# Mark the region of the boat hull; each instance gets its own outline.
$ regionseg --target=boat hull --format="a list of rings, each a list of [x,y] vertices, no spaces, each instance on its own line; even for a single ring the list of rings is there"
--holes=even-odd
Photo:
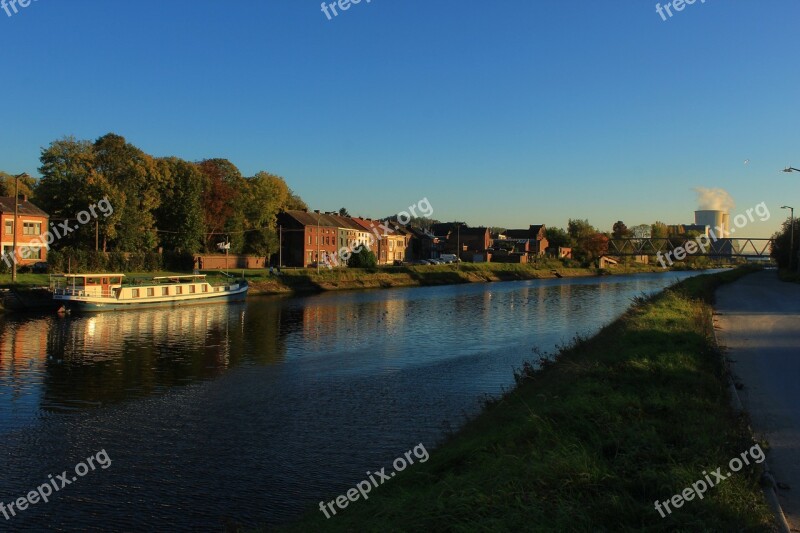
[[[79,299],[57,299],[67,310],[75,312],[95,312],[160,308],[172,308],[208,304],[212,304],[245,301],[249,287],[245,286],[236,291],[231,291],[223,293],[204,295],[200,297],[194,297],[150,302],[141,300],[133,301],[115,301],[111,299],[107,301],[97,301],[93,298]]]

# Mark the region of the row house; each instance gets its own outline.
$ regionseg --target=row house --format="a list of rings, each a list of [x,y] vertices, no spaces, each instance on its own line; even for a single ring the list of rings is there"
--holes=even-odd
[[[18,264],[25,265],[47,260],[47,250],[44,245],[45,235],[48,231],[49,215],[41,209],[30,202],[26,195],[20,195],[18,203],[16,224],[14,219],[15,197],[0,197],[0,216],[2,228],[2,250],[5,257],[9,257],[14,246],[14,234],[16,233],[17,250],[16,251]]]
[[[374,252],[379,264],[384,265],[405,260],[409,236],[401,227],[393,226],[387,222],[351,217],[344,217],[332,212],[326,213],[316,211],[312,212],[295,210],[279,213],[277,221],[280,229],[283,266],[306,267],[322,264],[342,265],[341,253],[343,249],[352,251],[362,245]]]
[[[406,231],[402,225],[389,221],[380,221],[353,217],[352,220],[363,227],[366,231],[370,232],[373,236],[372,244],[369,249],[375,253],[378,265],[390,265],[406,260],[406,251],[410,237],[410,233]]]

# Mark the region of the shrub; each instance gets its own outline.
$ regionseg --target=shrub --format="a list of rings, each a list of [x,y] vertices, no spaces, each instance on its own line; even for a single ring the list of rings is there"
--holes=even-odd
[[[377,266],[377,259],[374,253],[366,248],[362,248],[358,253],[353,254],[349,257],[347,265],[352,268],[373,268]]]

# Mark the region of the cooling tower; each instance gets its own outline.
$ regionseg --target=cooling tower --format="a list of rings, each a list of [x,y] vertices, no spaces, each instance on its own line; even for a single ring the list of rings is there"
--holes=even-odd
[[[723,213],[723,217],[724,237],[729,239],[730,235],[730,217],[729,213]]]
[[[709,227],[709,230],[714,232],[716,238],[724,238],[728,237],[728,228],[726,228],[726,220],[729,225],[729,215],[723,211],[711,210],[699,210],[695,212],[695,223],[699,225],[704,225]],[[722,228],[722,235],[720,232],[717,228]]]

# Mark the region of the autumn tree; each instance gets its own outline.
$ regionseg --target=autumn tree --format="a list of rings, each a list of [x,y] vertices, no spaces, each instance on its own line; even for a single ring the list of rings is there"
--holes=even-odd
[[[13,197],[15,193],[15,175],[13,175],[0,171],[0,196]],[[34,189],[37,183],[36,179],[26,175],[19,178],[18,185],[18,192],[20,196],[25,195],[32,199]]]
[[[202,199],[205,233],[205,251],[216,251],[216,244],[224,239],[227,233],[233,231],[243,231],[244,216],[240,212],[236,212],[241,193],[242,177],[237,167],[225,159],[207,159],[198,164],[199,169],[204,177]],[[242,234],[239,238],[244,239]]]
[[[119,217],[114,220],[114,249],[126,252],[154,250],[158,242],[154,213],[161,203],[159,190],[163,188],[162,179],[154,159],[129,143],[121,136],[110,133],[94,141],[95,171],[117,193],[111,203]]]
[[[615,239],[625,239],[631,237],[631,232],[624,223],[622,220],[616,222],[613,226],[612,231],[612,237]]]

